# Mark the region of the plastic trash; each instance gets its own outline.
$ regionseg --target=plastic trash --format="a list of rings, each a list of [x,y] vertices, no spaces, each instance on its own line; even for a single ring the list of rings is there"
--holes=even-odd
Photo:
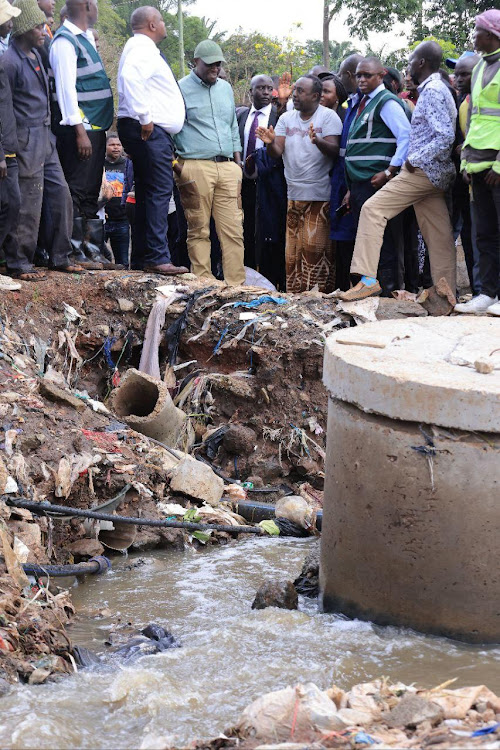
[[[254,269],[245,266],[245,272],[246,276],[245,281],[245,285],[249,286],[260,287],[272,291],[276,291],[276,287],[264,276],[258,272]]]
[[[274,303],[278,305],[283,305],[288,303],[287,299],[280,297],[268,295],[262,295],[257,298],[250,301],[243,301],[241,300],[234,303],[233,306],[235,308],[243,307],[249,309],[257,307],[265,303]]]

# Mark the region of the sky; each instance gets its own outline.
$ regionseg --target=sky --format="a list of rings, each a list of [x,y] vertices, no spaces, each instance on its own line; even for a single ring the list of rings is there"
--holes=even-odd
[[[217,29],[231,33],[241,27],[248,32],[256,30],[271,36],[282,38],[290,35],[299,42],[304,42],[308,39],[322,39],[322,29],[323,0],[279,0],[275,2],[268,0],[214,0],[198,0],[186,8],[188,13],[199,16],[204,16],[211,20],[217,20]],[[387,53],[405,46],[407,36],[398,36],[404,29],[404,25],[398,25],[398,28],[386,33],[374,33],[369,36],[369,41],[373,49],[379,51],[383,44]],[[341,12],[338,18],[333,20],[330,29],[330,39],[339,42],[352,39],[354,46],[362,46],[359,41],[351,36],[345,23],[346,13]]]

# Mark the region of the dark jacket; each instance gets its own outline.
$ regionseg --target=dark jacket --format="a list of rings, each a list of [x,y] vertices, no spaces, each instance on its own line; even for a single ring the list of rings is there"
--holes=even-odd
[[[249,115],[250,111],[250,107],[238,107],[236,110],[237,119],[242,147],[242,156],[244,149],[244,133],[245,125]],[[270,113],[269,120],[268,124],[274,128],[279,118],[277,108],[273,105]]]
[[[286,226],[287,194],[283,163],[281,158],[277,160],[269,156],[265,147],[256,151],[255,160],[257,171],[256,188],[256,252],[257,258],[262,250],[263,244],[267,242],[274,243],[284,242]],[[243,154],[245,124],[249,116],[250,108],[242,107],[237,109],[237,116]],[[273,106],[269,118],[269,125],[275,126],[279,118],[277,108]]]
[[[34,49],[35,59],[30,59],[17,45],[14,39],[2,59],[9,81],[12,93],[13,104],[18,128],[26,129],[43,125],[50,125],[50,107],[48,78],[38,52]]]
[[[18,149],[16,122],[13,106],[11,90],[8,78],[2,62],[0,62],[0,161],[4,160],[6,154],[16,154]]]
[[[340,153],[339,157],[334,164],[331,174],[330,225],[330,238],[336,240],[350,242],[354,241],[356,232],[355,233],[354,221],[352,213],[346,214],[340,218],[336,215],[336,211],[340,206],[347,191],[345,176],[345,151],[347,144],[349,130],[352,122],[356,115],[359,102],[359,97],[356,104],[352,106],[352,99],[348,100],[348,105],[343,123],[343,128],[340,141]]]

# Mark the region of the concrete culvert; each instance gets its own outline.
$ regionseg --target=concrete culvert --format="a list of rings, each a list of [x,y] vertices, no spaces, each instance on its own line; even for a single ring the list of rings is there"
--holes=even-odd
[[[193,432],[189,428],[186,414],[174,405],[167,387],[163,382],[151,376],[131,368],[123,378],[120,385],[114,393],[112,401],[113,409],[117,416],[123,419],[129,426],[145,435],[160,441],[172,447],[176,446],[182,435],[188,436]]]
[[[159,401],[160,393],[157,383],[150,382],[143,376],[138,373],[134,373],[130,378],[129,376],[120,388],[115,398],[115,411],[117,415],[124,418],[130,416],[148,417],[154,410]]]

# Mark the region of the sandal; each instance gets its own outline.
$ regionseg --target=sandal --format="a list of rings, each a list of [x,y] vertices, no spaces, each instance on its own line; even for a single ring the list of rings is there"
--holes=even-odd
[[[62,266],[51,266],[49,270],[58,272],[67,273],[83,273],[84,269],[81,265],[77,264],[69,264]]]
[[[45,280],[48,278],[43,272],[38,270],[33,269],[28,271],[14,271],[9,274],[13,279],[17,279],[21,281],[33,281],[33,282]]]

